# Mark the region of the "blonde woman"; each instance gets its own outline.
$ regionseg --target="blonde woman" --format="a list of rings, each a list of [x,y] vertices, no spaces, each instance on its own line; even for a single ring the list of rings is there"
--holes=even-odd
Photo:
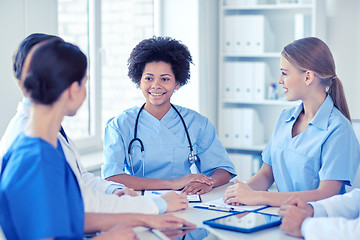
[[[341,82],[336,73],[334,59],[328,46],[320,39],[313,37],[309,37],[297,40],[285,46],[282,52],[280,61],[281,75],[278,81],[283,87],[288,101],[302,100],[300,105],[282,112],[274,129],[272,136],[262,154],[263,164],[259,172],[245,183],[237,183],[226,190],[224,200],[227,203],[236,205],[241,204],[253,205],[262,204],[273,206],[279,206],[291,196],[297,196],[306,201],[315,201],[345,192],[345,185],[350,185],[355,175],[360,159],[360,148],[351,124],[351,119]],[[270,192],[266,190],[275,182],[279,192]]]

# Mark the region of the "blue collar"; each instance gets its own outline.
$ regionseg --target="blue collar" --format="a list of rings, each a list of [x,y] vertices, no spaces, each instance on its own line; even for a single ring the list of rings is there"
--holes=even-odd
[[[328,94],[326,98],[319,109],[314,117],[309,123],[310,126],[310,124],[320,129],[327,130],[329,123],[329,118],[334,106],[333,100],[332,99],[329,94]],[[290,118],[286,120],[286,123],[294,120],[298,118],[303,109],[303,103],[300,104],[300,105],[296,107]]]

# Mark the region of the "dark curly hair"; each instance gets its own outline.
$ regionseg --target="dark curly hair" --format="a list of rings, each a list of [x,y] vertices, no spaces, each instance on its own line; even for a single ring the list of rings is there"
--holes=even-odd
[[[179,41],[176,40],[169,37],[157,37],[153,37],[148,39],[143,40],[139,43],[136,46],[132,51],[128,60],[128,75],[131,79],[138,87],[146,64],[152,62],[158,62],[162,61],[170,64],[175,77],[176,82],[180,83],[180,86],[186,85],[190,77],[190,63],[193,63],[191,55],[187,47]]]

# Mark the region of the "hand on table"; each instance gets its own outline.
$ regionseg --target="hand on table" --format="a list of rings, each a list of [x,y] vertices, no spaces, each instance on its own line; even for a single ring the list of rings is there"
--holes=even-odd
[[[308,204],[299,198],[297,197],[293,197],[288,200],[281,205],[279,212],[279,216],[282,217],[282,223],[280,227],[283,231],[291,235],[298,237],[303,237],[301,231],[301,226],[306,217],[312,217],[314,212],[312,206]]]
[[[209,185],[204,183],[196,182],[190,182],[190,183],[186,185],[182,191],[182,193],[189,195],[198,194],[198,195],[203,194],[208,192],[212,189],[214,185],[213,184]]]
[[[188,206],[188,202],[187,198],[185,194],[177,194],[176,192],[172,191],[161,196],[167,203],[167,208],[166,212],[172,212],[182,210],[187,208]]]
[[[175,190],[181,189],[185,187],[187,185],[192,182],[197,182],[209,185],[209,186],[214,184],[212,178],[207,176],[203,174],[189,174],[184,176],[173,180],[174,181],[173,188]]]
[[[225,192],[224,197],[224,201],[228,204],[234,205],[237,206],[245,204],[246,205],[257,205],[259,204],[256,198],[257,197],[257,193],[253,190],[246,184],[242,182],[236,182],[235,184],[228,187]]]
[[[138,196],[138,195],[134,190],[134,189],[126,187],[122,189],[116,189],[113,191],[113,195],[114,194],[120,197],[124,195],[134,196]]]

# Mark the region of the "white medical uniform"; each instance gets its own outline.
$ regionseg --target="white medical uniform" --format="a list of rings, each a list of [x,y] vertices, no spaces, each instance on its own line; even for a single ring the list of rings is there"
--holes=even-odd
[[[104,194],[108,188],[115,189],[111,185],[121,187],[124,185],[113,182],[107,181],[86,171],[79,160],[79,154],[73,142],[68,137],[69,143],[59,132],[58,136],[67,160],[77,179],[80,185],[81,191],[84,200],[85,212],[118,213],[136,213],[159,214],[159,206],[165,201],[142,196],[135,197],[127,196],[118,197],[112,194]],[[12,118],[0,143],[0,164],[2,163],[3,157],[15,139],[25,128],[29,120],[30,110],[30,101],[25,98],[19,103],[16,115]],[[162,208],[161,212],[166,211]]]
[[[351,240],[360,239],[360,189],[354,189],[354,190],[343,195],[338,195],[322,200],[315,202],[310,202],[314,209],[314,217],[305,219],[301,227],[301,231],[305,239],[322,239],[327,240],[344,239]]]
[[[140,114],[137,130],[137,137],[141,139],[144,145],[144,177],[149,178],[174,179],[184,176],[191,173],[190,168],[191,164],[188,159],[190,151],[189,144],[184,127],[179,116],[173,108],[169,110],[160,121],[144,109]],[[104,178],[124,173],[131,173],[134,169],[134,175],[143,177],[142,156],[139,142],[135,141],[132,145],[131,150],[132,161],[129,160],[128,148],[130,142],[134,137],[135,120],[140,109],[139,107],[134,107],[121,113],[121,114],[109,121],[105,129],[104,144],[104,164],[102,167],[102,171]],[[236,172],[233,164],[230,160],[225,149],[216,135],[215,128],[207,118],[192,110],[179,106],[175,106],[183,118],[187,127],[195,154],[200,158],[195,163],[200,173],[210,176],[213,171],[217,169],[223,169],[235,176]]]

